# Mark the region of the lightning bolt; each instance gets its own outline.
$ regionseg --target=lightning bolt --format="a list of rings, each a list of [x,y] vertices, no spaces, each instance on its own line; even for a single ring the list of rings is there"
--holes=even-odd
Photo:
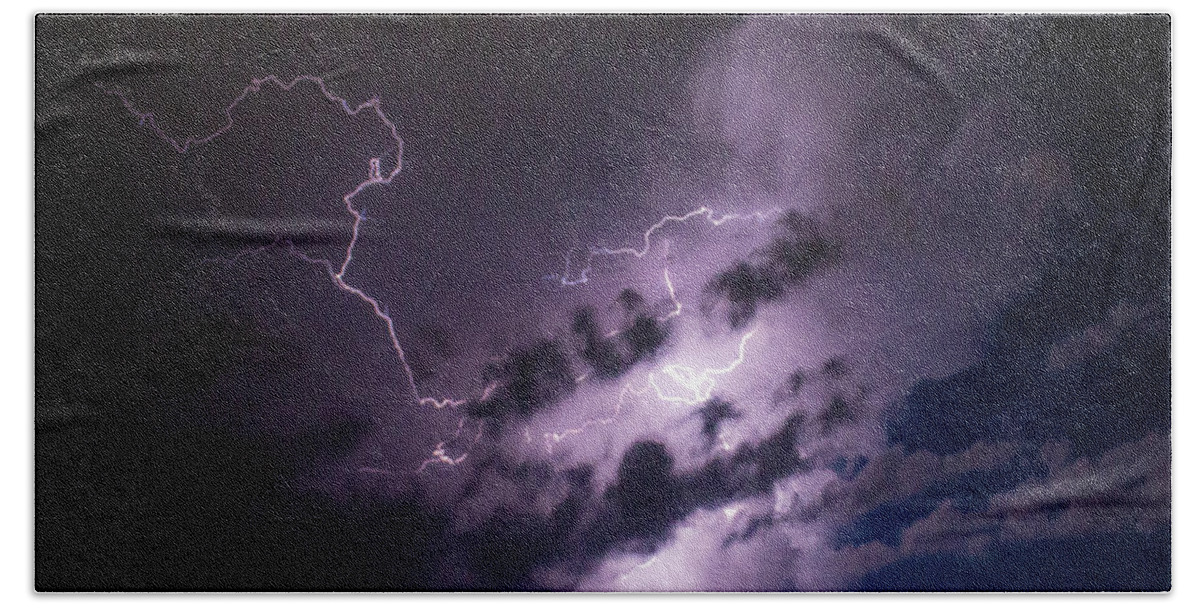
[[[235,124],[233,113],[240,104],[267,85],[273,85],[286,92],[303,83],[315,85],[326,99],[339,107],[350,117],[368,111],[373,113],[389,132],[396,149],[395,164],[384,173],[381,159],[377,157],[369,160],[365,178],[342,197],[344,207],[353,219],[349,241],[340,262],[310,256],[288,243],[288,252],[295,258],[324,269],[335,286],[366,304],[383,325],[390,345],[397,357],[412,395],[420,405],[437,409],[454,408],[464,404],[466,400],[421,395],[413,372],[397,334],[395,321],[381,301],[346,280],[346,275],[353,261],[362,223],[366,220],[365,212],[355,206],[354,199],[367,188],[389,185],[401,171],[403,164],[403,142],[397,126],[384,112],[381,101],[375,96],[357,106],[333,93],[321,77],[302,74],[287,82],[273,75],[252,80],[224,109],[225,123],[207,135],[177,140],[163,129],[152,112],[142,112],[119,90],[105,87],[101,82],[93,83],[106,94],[116,97],[137,120],[140,126],[146,127],[180,154],[185,154],[195,147],[209,143],[231,130]],[[456,466],[466,458],[467,453],[452,458],[446,454],[446,444],[460,436],[466,417],[460,419],[453,438],[438,443],[432,453],[433,457],[422,464],[419,471],[434,461]],[[264,247],[237,255],[234,260],[246,254],[261,251]],[[475,439],[482,435],[482,422]],[[485,390],[484,399],[493,387]]]
[[[603,418],[589,419],[580,426],[555,432],[543,432],[543,442],[547,454],[552,454],[555,445],[570,437],[582,434],[590,428],[600,426],[606,426],[616,422],[620,415],[627,396],[631,394],[644,397],[649,391],[649,387],[635,388],[632,383],[625,385],[619,395],[613,412],[607,417]],[[526,429],[527,436],[528,440],[528,429]]]
[[[552,454],[554,446],[569,437],[581,434],[591,427],[598,426],[605,426],[616,422],[622,410],[622,406],[627,395],[631,394],[643,396],[651,390],[649,385],[638,390],[631,384],[626,384],[619,395],[613,412],[610,416],[603,418],[590,419],[580,426],[566,429],[560,431],[543,433],[543,440],[547,454]],[[668,269],[663,269],[664,282],[667,286],[670,299],[675,306],[673,310],[666,314],[658,317],[659,322],[664,322],[680,315],[683,309],[682,303],[677,297]],[[590,374],[585,373],[575,379],[577,384],[586,380]],[[529,429],[525,428],[526,443],[530,443]],[[617,334],[620,330],[612,330],[605,337],[611,337]]]
[[[642,244],[640,248],[634,247],[611,248],[600,246],[589,247],[583,262],[583,267],[578,272],[571,272],[576,250],[571,250],[564,254],[564,270],[560,273],[547,274],[544,278],[557,281],[564,286],[577,286],[588,282],[593,261],[599,257],[629,256],[640,259],[644,258],[650,250],[652,236],[669,224],[685,223],[699,217],[716,228],[732,220],[755,219],[766,221],[782,212],[780,208],[775,208],[742,214],[736,213],[719,214],[707,206],[701,206],[682,215],[675,216],[669,215],[662,218],[644,231],[642,237]]]
[[[240,104],[269,84],[287,92],[304,83],[314,85],[324,97],[350,117],[369,111],[386,127],[396,148],[395,164],[385,171],[381,157],[370,158],[364,179],[342,197],[344,208],[353,219],[348,243],[340,261],[313,257],[286,241],[286,250],[292,257],[324,270],[335,287],[364,303],[383,326],[390,346],[397,358],[411,394],[420,406],[455,410],[469,400],[422,395],[398,335],[396,322],[382,302],[346,279],[367,213],[355,206],[354,199],[368,188],[389,185],[401,171],[403,164],[403,142],[396,124],[385,113],[381,102],[376,96],[356,105],[332,92],[321,77],[303,74],[287,82],[272,75],[252,80],[224,109],[225,123],[206,135],[177,140],[163,129],[152,112],[143,112],[121,91],[96,82],[95,86],[108,95],[116,97],[141,126],[150,130],[179,154],[186,154],[195,147],[208,144],[235,127],[234,112]],[[642,396],[653,390],[659,399],[668,402],[697,404],[710,397],[718,376],[733,372],[745,358],[745,345],[752,332],[742,337],[738,358],[725,367],[698,371],[683,365],[664,366],[661,372],[692,393],[692,397],[681,397],[663,392],[652,373],[648,375],[646,387],[634,388],[631,384],[622,389],[612,416],[587,421],[583,426],[543,435],[548,451],[556,444],[591,427],[610,424],[616,420],[628,395]],[[546,276],[568,286],[586,284],[595,258],[625,256],[643,259],[651,249],[653,235],[669,225],[700,219],[717,228],[730,221],[753,218],[764,221],[779,213],[779,208],[743,214],[733,213],[720,214],[707,206],[701,206],[681,215],[667,215],[642,232],[641,246],[614,248],[595,246],[589,248],[580,271],[572,273],[575,250],[566,252],[564,272]],[[417,468],[419,473],[432,464],[459,465],[468,457],[470,448],[457,456],[450,455],[448,445],[460,439],[468,420],[460,416],[453,436],[436,444],[429,457]],[[668,271],[664,269],[663,276],[674,310],[659,318],[660,322],[679,316],[683,310]],[[231,263],[244,256],[276,247],[277,243],[244,252],[225,262]],[[479,421],[471,443],[471,449],[483,435],[483,422]],[[493,384],[484,389],[479,399],[486,399],[497,386]]]
[[[739,343],[738,356],[726,366],[719,368],[708,368],[698,371],[692,367],[684,365],[667,365],[661,368],[661,372],[678,384],[692,393],[690,397],[682,397],[669,394],[660,387],[652,372],[648,377],[648,382],[660,400],[672,403],[681,403],[687,405],[697,405],[711,398],[717,377],[731,373],[743,364],[746,354],[746,344],[756,331],[752,330],[742,336]]]
[[[453,466],[459,465],[466,460],[474,446],[482,436],[484,424],[482,420],[477,421],[477,430],[470,443],[469,447],[456,457],[448,456],[446,445],[460,437],[466,425],[466,418],[462,417],[459,421],[455,432],[450,439],[441,441],[435,446],[431,457],[423,461],[414,473],[422,473],[427,466],[438,463]]]
[[[552,454],[554,446],[570,437],[580,435],[592,427],[605,426],[617,422],[627,395],[643,396],[653,390],[656,396],[664,402],[697,405],[711,398],[718,377],[732,372],[744,362],[746,344],[753,334],[753,330],[741,337],[737,358],[722,368],[707,368],[699,371],[686,365],[665,365],[660,371],[679,385],[691,392],[691,397],[682,397],[669,394],[660,387],[653,371],[647,375],[645,386],[639,389],[627,383],[619,394],[613,413],[606,417],[589,419],[579,426],[556,431],[542,433],[547,454]],[[562,286],[577,286],[588,282],[594,258],[604,256],[630,256],[643,260],[652,246],[651,240],[654,233],[671,223],[682,223],[701,217],[713,226],[720,226],[729,221],[752,218],[765,221],[780,213],[781,209],[775,208],[743,214],[731,213],[719,215],[707,206],[702,206],[682,215],[664,217],[643,231],[641,248],[627,247],[614,249],[597,246],[590,248],[585,264],[574,279],[570,278],[574,249],[564,255],[565,267],[562,273],[548,275],[544,278],[559,281]],[[660,323],[682,315],[683,305],[678,298],[668,269],[664,268],[663,277],[673,309],[666,314],[658,317]],[[722,447],[727,450],[732,449],[721,435]],[[586,380],[588,373],[576,378],[576,384]],[[612,337],[621,331],[616,329],[607,333],[605,337]],[[529,439],[526,428],[527,444]]]
[[[683,307],[681,301],[677,298],[675,289],[670,277],[668,270],[664,269],[663,274],[665,283],[668,289],[669,296],[675,307],[672,311],[665,315],[658,318],[659,322],[664,322],[678,316],[682,313]]]
[[[543,433],[543,442],[547,454],[552,454],[555,446],[568,438],[582,434],[592,427],[606,426],[614,423],[618,420],[628,395],[644,396],[653,391],[655,397],[666,403],[676,403],[691,406],[698,405],[710,399],[717,384],[717,378],[731,373],[743,364],[746,358],[747,344],[757,330],[751,330],[742,336],[739,342],[737,357],[722,367],[698,369],[680,364],[665,365],[658,370],[690,393],[690,397],[674,395],[661,388],[654,371],[647,373],[645,386],[636,389],[633,383],[626,384],[619,395],[612,413],[606,417],[590,419],[579,426],[557,431]],[[673,287],[669,290],[677,308],[659,319],[664,320],[679,315],[683,305],[676,299]],[[722,448],[728,451],[732,448],[721,435]],[[671,286],[669,274],[664,270],[665,281]],[[529,443],[529,431],[526,427],[526,443]]]

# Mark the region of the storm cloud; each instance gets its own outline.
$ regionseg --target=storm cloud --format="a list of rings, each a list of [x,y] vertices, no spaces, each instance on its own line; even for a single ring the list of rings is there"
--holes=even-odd
[[[37,54],[36,585],[45,590],[1065,590],[1168,589],[1171,584],[1170,19],[1154,15],[768,15],[573,17],[39,17]],[[237,95],[262,74],[317,74],[342,105],[312,81]],[[403,144],[403,169],[389,182],[377,172],[400,154],[381,115],[393,120]],[[201,137],[231,126],[183,152],[166,142]]]

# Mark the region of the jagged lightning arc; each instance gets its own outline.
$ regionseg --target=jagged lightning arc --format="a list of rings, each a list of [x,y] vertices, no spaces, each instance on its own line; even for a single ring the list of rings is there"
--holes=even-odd
[[[676,384],[690,392],[690,396],[673,395],[662,389],[652,373],[647,376],[648,383],[654,390],[658,398],[666,402],[690,405],[697,405],[711,398],[715,387],[717,377],[731,373],[744,363],[746,355],[746,344],[755,333],[752,329],[741,337],[737,357],[727,365],[719,368],[707,368],[699,370],[690,366],[679,364],[666,365],[661,368],[662,373],[672,379]]]
[[[700,369],[682,364],[669,364],[646,374],[646,384],[636,388],[633,383],[626,383],[617,399],[613,411],[606,417],[589,419],[580,426],[542,434],[546,453],[553,453],[553,446],[570,437],[582,434],[590,428],[598,426],[605,426],[616,422],[628,395],[644,397],[651,393],[662,402],[680,404],[691,406],[698,405],[712,398],[718,377],[732,373],[745,362],[747,344],[756,331],[752,330],[741,336],[736,357],[723,367]],[[656,371],[665,375],[691,394],[680,396],[663,389],[656,378]],[[676,316],[683,307],[676,299],[677,308],[660,319]]]
[[[342,198],[347,211],[353,218],[351,237],[340,265],[325,259],[312,258],[291,247],[291,253],[306,261],[324,267],[337,287],[357,297],[370,306],[376,316],[385,324],[391,346],[398,356],[414,397],[421,399],[415,383],[415,377],[395,331],[395,323],[377,299],[345,281],[345,275],[352,261],[364,215],[355,206],[353,200],[360,193],[371,186],[388,184],[400,173],[403,163],[403,142],[396,125],[384,112],[380,100],[374,97],[356,106],[331,92],[322,78],[308,75],[301,75],[288,82],[273,75],[252,80],[230,103],[224,110],[226,123],[204,137],[190,137],[182,141],[176,140],[160,127],[153,112],[140,112],[130,99],[117,89],[108,88],[98,81],[94,84],[107,94],[117,97],[128,111],[137,118],[140,126],[148,127],[160,138],[180,154],[186,154],[194,147],[209,143],[232,129],[235,123],[233,111],[251,95],[260,92],[265,84],[272,84],[284,91],[290,91],[302,82],[315,85],[326,99],[342,108],[347,115],[354,116],[368,110],[374,113],[388,130],[396,146],[396,160],[394,165],[385,175],[382,171],[380,158],[370,159],[366,178]]]
[[[310,256],[288,241],[287,250],[290,255],[307,263],[323,268],[335,286],[365,303],[384,326],[389,344],[397,357],[412,395],[419,404],[437,409],[456,409],[470,400],[464,399],[425,396],[420,393],[411,367],[397,333],[395,320],[379,300],[345,279],[352,263],[362,224],[366,219],[365,212],[354,205],[354,198],[370,187],[390,184],[402,170],[404,145],[397,126],[383,110],[381,101],[375,96],[356,106],[330,91],[324,80],[318,76],[300,75],[287,82],[273,75],[252,80],[224,109],[226,123],[204,136],[176,140],[161,127],[153,113],[140,111],[126,95],[99,82],[94,83],[103,93],[116,97],[142,127],[146,127],[180,154],[213,141],[233,128],[235,124],[233,113],[241,103],[268,84],[289,92],[302,83],[314,85],[327,100],[339,107],[350,117],[366,111],[373,113],[389,132],[396,149],[395,164],[385,172],[379,157],[369,159],[365,178],[342,197],[344,207],[353,219],[349,241],[340,262]],[[576,286],[587,282],[593,259],[604,256],[630,256],[641,259],[650,251],[652,235],[669,224],[700,218],[714,226],[720,226],[731,220],[754,218],[764,221],[780,213],[779,209],[740,214],[720,214],[704,205],[682,215],[667,215],[642,232],[641,247],[612,248],[600,246],[589,247],[583,268],[572,278],[572,251],[565,254],[566,265],[562,273],[546,276],[566,286]],[[697,403],[710,395],[715,383],[714,377],[732,371],[744,360],[746,342],[752,334],[746,334],[740,343],[738,358],[725,368],[697,371],[682,365],[664,367],[662,372],[693,392],[693,399],[665,394],[655,382],[653,374],[648,375],[646,388],[636,389],[628,385],[618,398],[615,412],[610,417],[588,421],[581,428],[546,434],[547,447],[594,425],[608,424],[614,421],[627,394],[645,394],[652,388],[660,399],[670,402]],[[460,418],[453,436],[436,444],[429,458],[422,462],[417,472],[423,471],[430,464],[458,465],[467,458],[470,448],[458,456],[450,456],[446,450],[446,444],[459,438],[465,430],[466,416]],[[683,307],[676,294],[668,272],[664,268],[664,280],[675,308],[659,320],[664,321],[681,314]],[[479,421],[471,443],[472,448],[483,434],[483,421]],[[495,388],[494,384],[485,388],[479,399],[486,399]]]
[[[583,261],[583,267],[576,272],[571,271],[576,250],[568,251],[564,256],[564,270],[560,273],[546,274],[545,279],[558,281],[562,286],[575,286],[589,282],[589,274],[592,270],[592,262],[598,257],[630,256],[641,259],[645,257],[651,248],[651,238],[654,233],[673,223],[684,223],[696,218],[702,218],[713,226],[721,226],[730,220],[753,219],[765,221],[782,212],[780,208],[775,208],[743,214],[731,213],[718,215],[716,211],[706,206],[701,206],[685,214],[677,216],[665,216],[644,231],[642,237],[642,244],[641,248],[631,247],[612,248],[601,246],[589,247]]]
[[[411,393],[418,403],[440,409],[462,405],[466,400],[423,396],[418,389],[414,374],[397,334],[395,321],[379,300],[346,280],[346,274],[352,262],[365,214],[354,205],[354,200],[361,192],[373,186],[390,184],[401,171],[403,164],[403,142],[396,125],[383,110],[381,102],[376,96],[356,106],[332,92],[319,76],[302,75],[286,82],[275,75],[253,79],[230,103],[224,110],[225,124],[205,136],[188,138],[181,141],[170,136],[158,123],[154,113],[139,111],[131,100],[117,89],[108,88],[99,82],[93,83],[102,91],[119,99],[126,109],[137,119],[140,126],[147,127],[180,154],[185,154],[195,147],[209,143],[233,128],[235,123],[233,113],[240,104],[269,84],[288,92],[303,82],[315,85],[326,99],[338,106],[350,117],[366,111],[372,112],[387,129],[395,145],[396,153],[395,164],[385,174],[380,157],[370,158],[366,178],[342,198],[346,210],[353,218],[350,239],[340,264],[331,260],[311,257],[289,243],[288,250],[291,255],[308,263],[324,268],[336,287],[366,303],[375,315],[384,325],[391,348],[396,353]],[[443,440],[435,448],[433,461],[454,464],[461,463],[467,454],[453,458],[445,456]],[[454,439],[462,433],[465,418],[460,418]],[[421,471],[431,461],[427,461],[420,466]],[[481,426],[476,441],[482,432]]]

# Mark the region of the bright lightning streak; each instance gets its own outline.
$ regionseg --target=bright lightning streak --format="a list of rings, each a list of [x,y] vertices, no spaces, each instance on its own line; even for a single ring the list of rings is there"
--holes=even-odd
[[[677,297],[675,288],[670,278],[668,269],[664,269],[663,273],[664,281],[667,287],[670,300],[674,305],[674,309],[665,315],[656,318],[661,323],[681,315],[683,307],[682,303]],[[614,329],[605,334],[605,338],[612,338],[620,333],[621,329]],[[575,380],[578,383],[587,377],[586,373]]]
[[[355,206],[354,199],[369,187],[389,184],[402,171],[403,143],[396,125],[383,111],[381,101],[374,97],[356,106],[330,91],[323,78],[303,74],[287,82],[273,75],[252,80],[224,110],[225,124],[204,136],[175,140],[159,125],[153,112],[140,112],[122,92],[95,83],[104,93],[117,97],[142,127],[146,127],[180,154],[185,154],[195,147],[210,143],[234,127],[233,113],[242,102],[269,84],[288,92],[303,82],[315,85],[326,99],[338,106],[350,117],[370,110],[389,131],[396,148],[396,164],[384,173],[381,158],[370,158],[366,178],[342,197],[345,209],[353,217],[350,238],[340,263],[310,256],[288,243],[288,252],[296,258],[324,269],[336,287],[365,303],[385,327],[388,340],[399,361],[411,393],[420,405],[440,409],[457,409],[468,400],[422,396],[397,333],[395,320],[379,300],[346,280],[366,213]],[[698,371],[686,366],[674,365],[662,368],[662,372],[693,393],[691,398],[668,395],[661,390],[652,373],[647,376],[648,386],[638,390],[627,384],[618,398],[613,416],[586,422],[582,427],[544,435],[548,451],[557,443],[592,426],[612,424],[628,394],[644,395],[652,388],[661,400],[695,405],[709,398],[716,384],[715,377],[732,372],[744,361],[746,342],[753,332],[742,337],[738,358],[723,368]],[[569,251],[565,256],[565,267],[562,275],[548,275],[566,286],[587,283],[593,259],[602,256],[630,256],[641,259],[650,251],[652,235],[668,225],[702,218],[713,226],[720,226],[731,220],[753,218],[763,221],[779,213],[779,209],[743,214],[734,213],[719,215],[707,206],[702,206],[682,215],[664,217],[643,232],[641,247],[610,248],[597,246],[589,249],[584,266],[574,279],[570,278],[573,255]],[[453,437],[436,444],[431,457],[424,461],[417,470],[422,471],[430,464],[458,465],[467,458],[469,449],[458,456],[448,455],[446,445],[461,437],[466,417],[460,419]],[[675,309],[658,320],[664,321],[680,315],[683,307],[678,299],[668,271],[664,269],[664,279]],[[483,435],[483,424],[481,420],[471,446]],[[485,400],[495,388],[494,384],[487,387],[480,398]]]
[[[682,223],[698,216],[704,216],[706,220],[714,226],[720,226],[730,219],[743,219],[747,217],[758,217],[763,220],[766,216],[762,211],[750,215],[726,214],[717,219],[715,211],[706,206],[702,206],[681,216],[666,216],[647,229],[643,234],[643,245],[641,249],[636,249],[631,247],[612,249],[601,247],[592,247],[592,252],[599,255],[631,255],[642,259],[648,252],[651,246],[651,236],[669,223]]]
[[[354,198],[369,187],[390,184],[402,169],[403,153],[403,141],[396,125],[383,111],[381,101],[374,97],[356,106],[331,92],[322,78],[309,75],[301,75],[288,82],[273,75],[252,80],[224,110],[226,123],[214,131],[201,137],[189,137],[181,141],[175,139],[160,127],[153,113],[139,111],[125,95],[116,89],[110,89],[98,82],[94,84],[107,94],[117,97],[128,111],[137,119],[140,126],[148,127],[160,138],[180,154],[185,154],[194,147],[206,144],[216,139],[234,127],[233,114],[237,107],[251,95],[260,92],[264,85],[271,84],[289,92],[300,83],[314,84],[326,99],[340,107],[348,116],[355,116],[369,109],[388,130],[395,145],[396,153],[395,165],[384,174],[380,158],[370,158],[366,178],[342,198],[346,210],[353,218],[350,239],[341,262],[337,264],[330,260],[311,257],[289,244],[289,252],[296,258],[324,268],[336,287],[366,303],[385,327],[391,348],[397,355],[412,394],[419,404],[441,409],[448,407],[456,408],[467,401],[448,398],[425,397],[420,395],[413,372],[397,334],[395,322],[384,306],[374,297],[347,281],[345,277],[353,259],[365,213],[354,206]],[[461,463],[468,453],[455,457],[446,456],[445,448],[446,440],[434,447],[433,458],[420,465],[420,471],[433,461],[453,465]],[[454,438],[459,436],[465,419],[460,419]],[[482,434],[482,424],[476,439]]]
[[[464,417],[459,420],[455,433],[450,439],[439,442],[435,447],[432,453],[432,457],[424,460],[414,473],[421,473],[429,465],[438,463],[453,466],[460,464],[467,459],[471,450],[483,435],[483,420],[478,421],[476,433],[472,439],[469,447],[456,457],[448,456],[446,444],[459,438],[465,427],[466,418]]]
[[[680,315],[683,308],[682,303],[678,300],[674,286],[670,278],[668,270],[664,269],[663,275],[669,294],[671,301],[675,304],[675,308],[669,313],[664,316],[659,318],[659,322],[664,322]]]
[[[720,227],[728,221],[755,218],[762,222],[782,212],[777,208],[744,214],[732,213],[718,215],[716,211],[706,206],[701,206],[680,216],[665,216],[645,230],[642,236],[642,245],[639,249],[634,247],[612,248],[597,246],[590,247],[582,268],[576,273],[572,273],[573,250],[564,255],[564,271],[560,274],[549,274],[545,278],[559,281],[562,286],[577,286],[588,282],[593,260],[597,257],[631,256],[640,259],[645,258],[651,247],[651,239],[654,233],[673,223],[684,223],[696,218],[702,218],[714,227]]]
[[[352,260],[364,214],[353,205],[353,199],[368,187],[388,184],[401,172],[403,155],[403,141],[394,122],[389,119],[382,109],[381,102],[375,97],[354,107],[347,100],[332,93],[321,77],[301,75],[286,83],[275,75],[253,80],[225,109],[226,123],[211,133],[201,137],[190,137],[180,142],[161,129],[153,112],[140,112],[128,98],[118,90],[105,88],[100,82],[94,84],[107,94],[117,97],[129,112],[137,118],[140,126],[147,126],[160,138],[182,155],[194,147],[209,143],[232,129],[235,123],[233,111],[252,94],[260,92],[265,84],[272,84],[284,91],[290,91],[300,83],[310,83],[316,85],[324,97],[342,108],[347,115],[354,116],[366,110],[372,111],[390,132],[397,151],[395,165],[385,176],[381,171],[381,160],[377,158],[370,159],[367,178],[342,197],[346,210],[354,218],[350,240],[342,260],[335,271],[333,261],[312,258],[291,247],[292,254],[307,262],[325,267],[337,287],[357,297],[370,306],[374,313],[386,325],[390,343],[400,360],[414,394],[419,400],[413,374],[395,330],[395,323],[376,299],[344,280]]]
[[[619,395],[615,409],[609,417],[588,420],[583,425],[557,432],[547,432],[542,435],[547,453],[552,454],[554,445],[569,437],[581,434],[591,427],[596,426],[604,426],[614,423],[621,412],[626,395],[633,394],[641,396],[649,392],[651,387],[647,386],[641,389],[635,389],[632,384],[627,384]],[[678,299],[668,269],[664,269],[663,275],[671,300],[675,306],[673,310],[665,315],[658,318],[659,322],[664,322],[680,315],[683,308],[682,304]],[[575,378],[577,384],[587,379],[588,373]],[[621,330],[614,330],[605,335],[610,338]],[[526,429],[526,443],[530,442],[528,427]]]
[[[588,420],[579,426],[560,431],[543,433],[544,446],[548,455],[552,453],[555,445],[570,437],[582,434],[590,428],[600,426],[606,426],[616,422],[622,411],[627,395],[644,396],[653,390],[657,398],[668,403],[678,403],[691,406],[698,405],[710,399],[717,383],[717,377],[731,373],[744,363],[746,356],[746,345],[756,330],[751,330],[740,338],[737,357],[722,368],[707,368],[699,372],[691,367],[677,364],[664,366],[659,370],[691,393],[690,397],[683,397],[669,394],[660,387],[653,372],[648,373],[646,387],[635,389],[632,383],[626,384],[619,396],[613,412],[607,417]],[[722,435],[721,440],[723,448],[728,451],[732,448]],[[529,442],[528,429],[526,429],[527,444]]]
[[[554,444],[555,445],[570,437],[584,433],[587,429],[597,426],[606,426],[616,422],[621,412],[627,395],[631,394],[642,396],[649,392],[649,387],[638,389],[634,388],[632,384],[626,384],[619,395],[614,409],[609,417],[588,420],[578,427],[572,428],[557,432],[547,432],[543,433],[544,446],[548,455],[553,453]],[[528,428],[526,430],[527,444],[529,441]]]
[[[744,362],[746,354],[746,344],[754,334],[754,329],[742,336],[739,343],[738,354],[737,358],[722,368],[709,368],[699,371],[689,366],[681,365],[669,365],[662,367],[661,371],[679,385],[692,393],[691,397],[682,397],[666,393],[659,385],[652,373],[648,375],[648,382],[661,400],[673,403],[680,403],[688,405],[697,405],[711,398],[714,389],[716,385],[716,377],[730,373],[736,369]]]

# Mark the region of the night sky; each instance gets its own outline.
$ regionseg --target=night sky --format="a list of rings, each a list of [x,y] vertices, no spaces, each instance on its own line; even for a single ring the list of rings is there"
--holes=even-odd
[[[924,590],[1165,590],[1171,587],[1170,19],[1165,16],[908,16],[367,17],[38,17],[35,56],[35,579],[38,590],[537,590],[639,591]]]

